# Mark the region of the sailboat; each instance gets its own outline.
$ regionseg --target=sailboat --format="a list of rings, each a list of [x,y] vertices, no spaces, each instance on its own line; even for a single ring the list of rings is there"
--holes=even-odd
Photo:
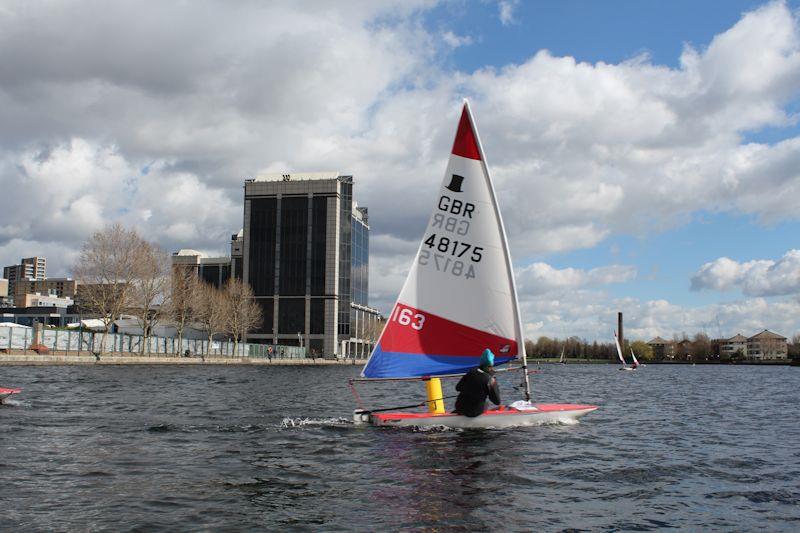
[[[565,355],[565,348],[562,348],[562,351],[559,359],[559,363],[564,364],[566,364]]]
[[[632,348],[630,348],[631,353],[633,362],[633,367],[636,368],[640,367],[641,366],[645,366],[638,361]]]
[[[465,100],[445,176],[438,191],[435,206],[408,275],[379,339],[357,381],[394,380],[424,380],[428,391],[427,412],[400,412],[396,409],[357,409],[354,413],[355,423],[383,426],[441,426],[457,428],[522,426],[577,418],[598,408],[592,405],[530,403],[530,387],[517,294],[507,240],[494,189],[469,105]],[[495,353],[495,366],[520,361],[525,399],[472,418],[445,411],[440,377],[459,376],[478,365],[480,354],[487,348]]]
[[[0,405],[11,395],[20,393],[22,390],[18,388],[6,388],[0,387]]]
[[[622,366],[619,370],[626,371],[630,371],[635,370],[635,367],[629,367],[626,362],[622,353],[622,351],[616,331],[615,330],[614,335],[615,343],[618,355]]]

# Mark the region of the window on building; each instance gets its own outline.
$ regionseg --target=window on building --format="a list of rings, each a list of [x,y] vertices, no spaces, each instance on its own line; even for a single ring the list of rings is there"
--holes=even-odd
[[[281,298],[279,301],[279,310],[278,314],[279,318],[279,334],[283,335],[287,335],[305,332],[305,298]]]
[[[272,335],[273,333],[273,323],[274,311],[273,298],[256,298],[256,302],[260,305],[262,313],[262,323],[253,333]]]
[[[270,296],[274,294],[275,260],[277,209],[277,200],[273,198],[257,198],[251,200],[250,209],[249,253],[248,262],[249,270],[248,275],[250,284],[256,296]]]
[[[312,216],[312,234],[310,294],[318,296],[325,294],[326,249],[327,217],[327,210],[328,198],[323,196],[313,197]]]
[[[322,298],[312,298],[310,301],[310,334],[324,334],[325,322],[325,300]]]
[[[304,295],[306,291],[306,270],[308,219],[308,197],[283,197],[281,205],[281,246],[279,282],[279,295]]]

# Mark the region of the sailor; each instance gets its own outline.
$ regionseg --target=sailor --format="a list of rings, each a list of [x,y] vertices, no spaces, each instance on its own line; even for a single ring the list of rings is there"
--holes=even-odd
[[[495,404],[499,406],[501,402],[498,385],[494,373],[494,353],[486,348],[481,356],[479,366],[470,370],[461,378],[455,388],[459,393],[455,405],[455,412],[464,416],[473,417],[481,415],[485,410],[487,397]]]

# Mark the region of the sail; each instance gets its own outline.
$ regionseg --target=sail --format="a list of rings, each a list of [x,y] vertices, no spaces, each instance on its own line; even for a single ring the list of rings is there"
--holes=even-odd
[[[496,366],[514,359],[524,351],[516,291],[506,237],[494,190],[468,103],[465,102],[445,176],[436,194],[433,211],[406,280],[379,339],[361,375],[368,378],[416,377],[460,373],[478,365],[480,354],[487,348],[494,352]]]
[[[633,362],[637,367],[639,364],[639,363],[632,348],[630,349],[631,353]]]
[[[624,359],[619,341],[615,330],[614,335],[614,337],[617,351],[619,358],[623,366],[626,366],[626,363]]]

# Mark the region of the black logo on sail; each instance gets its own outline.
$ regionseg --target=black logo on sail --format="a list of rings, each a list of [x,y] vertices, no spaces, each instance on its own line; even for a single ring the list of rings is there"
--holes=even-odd
[[[458,192],[458,193],[462,192],[462,185],[464,177],[459,175],[453,174],[451,178],[451,183],[445,187],[453,192]]]

